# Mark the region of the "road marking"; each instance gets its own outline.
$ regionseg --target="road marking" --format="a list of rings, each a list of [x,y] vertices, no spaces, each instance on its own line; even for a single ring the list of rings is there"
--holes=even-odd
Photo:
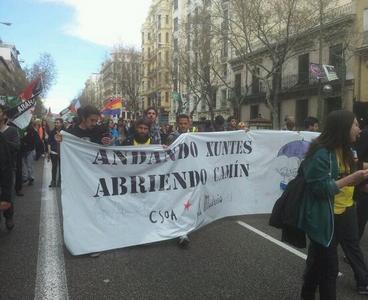
[[[62,236],[61,232],[59,211],[58,207],[56,190],[48,188],[51,178],[50,164],[45,161],[43,173],[42,191],[39,236],[39,242],[37,268],[37,272],[35,290],[35,300],[44,299],[68,299],[68,292],[64,260]]]
[[[259,235],[268,240],[285,249],[303,259],[306,260],[307,256],[307,255],[301,252],[282,242],[274,238],[255,228],[247,224],[242,221],[237,221],[238,224]]]

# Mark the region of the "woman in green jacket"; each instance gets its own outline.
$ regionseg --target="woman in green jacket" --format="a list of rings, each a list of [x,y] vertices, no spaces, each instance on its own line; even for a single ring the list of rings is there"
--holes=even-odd
[[[306,185],[304,197],[300,208],[299,227],[305,231],[310,239],[302,292],[302,299],[314,299],[317,286],[319,287],[320,299],[336,299],[336,280],[338,272],[337,244],[341,244],[347,256],[354,260],[356,268],[352,265],[360,294],[368,291],[368,275],[359,246],[357,230],[356,212],[352,200],[352,188],[368,178],[368,170],[354,171],[354,162],[351,147],[358,137],[360,132],[357,120],[352,112],[341,110],[330,113],[327,117],[324,129],[320,136],[313,141],[307,153],[303,170]],[[363,264],[360,269],[359,263]]]

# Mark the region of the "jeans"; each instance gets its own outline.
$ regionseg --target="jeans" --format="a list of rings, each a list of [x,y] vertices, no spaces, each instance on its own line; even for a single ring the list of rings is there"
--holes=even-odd
[[[60,183],[61,179],[60,168],[60,156],[55,154],[51,154],[50,156],[52,165],[52,182],[53,184]]]
[[[33,168],[35,157],[35,150],[31,150],[33,151],[26,152],[23,158],[23,178],[26,180],[34,179],[34,172]]]

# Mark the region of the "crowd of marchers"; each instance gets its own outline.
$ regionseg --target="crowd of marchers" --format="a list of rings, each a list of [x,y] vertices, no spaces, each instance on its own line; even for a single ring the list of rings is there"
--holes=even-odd
[[[358,294],[368,294],[368,270],[360,244],[368,217],[368,128],[359,123],[352,112],[341,110],[332,112],[327,117],[320,135],[312,141],[299,171],[303,176],[305,186],[302,199],[298,206],[297,227],[307,235],[310,240],[301,294],[301,299],[314,299],[317,288],[321,299],[336,299],[336,280],[339,272],[339,261],[336,246],[341,245],[345,255],[344,260],[352,267]],[[215,117],[214,122],[203,120],[193,126],[190,116],[184,114],[178,115],[175,129],[170,125],[159,126],[157,109],[149,107],[141,118],[128,122],[121,118],[103,121],[98,108],[88,105],[78,109],[78,116],[70,123],[66,123],[60,118],[55,119],[51,130],[47,122],[40,120],[32,120],[26,130],[22,132],[8,122],[8,108],[0,105],[0,211],[8,231],[14,229],[14,203],[15,195],[23,197],[22,184],[32,185],[34,181],[33,164],[40,158],[52,163],[50,189],[61,186],[60,165],[60,144],[63,138],[62,130],[77,137],[97,144],[121,146],[142,146],[152,144],[161,144],[163,149],[171,144],[183,133],[209,132],[241,130],[249,130],[246,123],[240,122],[233,116],[226,121],[221,115]],[[305,130],[318,132],[318,120],[312,116],[305,119]],[[293,117],[286,117],[284,130],[295,130],[295,123]],[[185,235],[178,239],[180,247],[188,247],[190,238]],[[90,256],[97,257],[102,253],[94,253]]]

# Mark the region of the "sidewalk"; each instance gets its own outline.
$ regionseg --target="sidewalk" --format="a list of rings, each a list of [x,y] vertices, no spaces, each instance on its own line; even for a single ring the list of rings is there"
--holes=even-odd
[[[44,159],[35,162],[35,180],[33,186],[24,185],[22,191],[23,197],[15,197],[14,202],[15,212],[14,216],[15,228],[9,233],[5,226],[3,217],[1,218],[0,235],[0,275],[2,279],[0,286],[0,298],[5,299],[34,299],[37,263],[39,234],[39,226],[40,204],[43,174]]]

